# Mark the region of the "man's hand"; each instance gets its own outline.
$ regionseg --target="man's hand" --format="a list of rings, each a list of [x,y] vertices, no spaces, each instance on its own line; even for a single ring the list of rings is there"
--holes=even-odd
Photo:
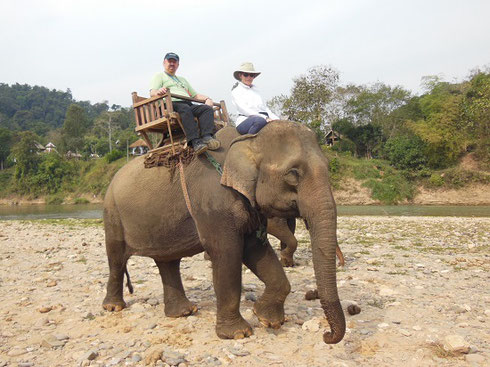
[[[162,95],[166,94],[168,90],[166,89],[168,88],[163,87],[157,90],[157,95]]]
[[[205,104],[211,107],[213,107],[213,100],[211,98],[207,98],[205,101]]]

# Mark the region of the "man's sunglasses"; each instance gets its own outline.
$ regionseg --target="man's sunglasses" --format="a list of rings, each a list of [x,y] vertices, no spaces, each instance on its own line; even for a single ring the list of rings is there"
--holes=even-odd
[[[243,73],[241,74],[245,77],[249,77],[250,76],[254,78],[258,75],[256,74],[247,73]]]

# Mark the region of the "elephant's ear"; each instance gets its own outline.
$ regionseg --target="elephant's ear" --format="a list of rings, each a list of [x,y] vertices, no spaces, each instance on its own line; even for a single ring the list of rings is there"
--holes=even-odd
[[[247,134],[234,139],[231,144],[225,160],[221,182],[221,184],[232,188],[244,195],[250,202],[252,206],[256,207],[255,192],[258,173],[258,168],[257,157],[253,150],[254,137],[258,134]]]

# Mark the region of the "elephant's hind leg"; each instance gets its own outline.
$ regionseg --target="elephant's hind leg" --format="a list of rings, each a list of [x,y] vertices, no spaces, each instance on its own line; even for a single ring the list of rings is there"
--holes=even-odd
[[[263,295],[254,303],[254,311],[260,321],[264,326],[276,329],[280,327],[285,321],[284,308],[284,302],[291,289],[290,284],[278,259],[269,243],[263,244],[256,238],[249,238],[245,247],[245,251],[243,259],[244,263],[265,284],[265,289]]]
[[[189,301],[187,298],[182,284],[180,272],[180,260],[176,260],[168,262],[159,261],[155,260],[156,265],[158,266],[163,285],[164,293],[165,314],[169,317],[177,317],[188,316],[198,311],[197,305]]]
[[[126,246],[124,242],[107,240],[107,251],[109,267],[109,277],[106,296],[103,302],[103,308],[109,311],[120,311],[127,306],[123,298],[123,284],[127,261],[129,257],[125,252]]]

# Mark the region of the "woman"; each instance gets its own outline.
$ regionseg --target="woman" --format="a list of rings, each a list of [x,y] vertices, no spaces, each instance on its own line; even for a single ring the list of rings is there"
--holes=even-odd
[[[269,121],[279,119],[264,103],[256,87],[253,83],[254,79],[261,73],[254,70],[253,64],[249,62],[244,62],[233,74],[234,78],[240,81],[234,85],[232,89],[232,99],[238,113],[238,117],[236,122],[237,126],[237,131],[241,134],[254,134],[260,131]]]

